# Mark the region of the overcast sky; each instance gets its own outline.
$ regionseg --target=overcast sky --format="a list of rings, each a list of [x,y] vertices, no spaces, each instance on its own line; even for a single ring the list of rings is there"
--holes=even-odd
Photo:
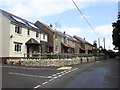
[[[95,32],[91,29],[82,16],[76,8],[72,1],[73,0],[0,0],[0,8],[14,14],[18,16],[34,23],[37,20],[42,22],[48,25],[52,24],[54,28],[60,31],[66,31],[67,34],[73,35],[77,35],[81,37],[82,38],[84,38],[91,43],[93,43],[94,40],[97,40],[97,42],[99,37],[100,39],[100,45],[103,46],[103,38],[107,39],[106,40],[106,49],[113,49],[114,46],[112,44],[112,32],[113,28],[112,27],[112,23],[117,20],[118,8],[118,1],[120,0],[74,0],[84,15],[90,23],[94,29],[95,31]],[[96,31],[98,34],[98,35],[95,33]]]

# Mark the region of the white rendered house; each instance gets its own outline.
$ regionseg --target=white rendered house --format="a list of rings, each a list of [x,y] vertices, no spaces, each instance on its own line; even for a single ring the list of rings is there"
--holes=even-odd
[[[46,42],[47,44],[48,38],[48,34],[41,29],[37,27],[32,23],[26,20],[14,15],[9,13],[5,11],[0,9],[0,58],[3,60],[5,60],[9,58],[9,59],[13,59],[27,57],[32,57],[33,55],[37,55],[39,56],[42,51],[42,43],[40,42]]]

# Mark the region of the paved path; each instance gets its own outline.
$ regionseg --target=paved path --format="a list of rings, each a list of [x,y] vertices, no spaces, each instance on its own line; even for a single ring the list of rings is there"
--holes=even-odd
[[[41,67],[40,68],[36,67],[37,68],[30,67],[12,66],[6,65],[2,67],[3,83],[3,88],[35,88],[33,89],[40,88],[117,88],[118,86],[118,62],[120,62],[120,61],[114,59],[110,59],[108,60],[103,60],[89,63],[77,65],[72,66],[68,67],[65,67],[65,69],[58,69],[62,67],[58,67],[58,68],[53,67],[49,68]]]

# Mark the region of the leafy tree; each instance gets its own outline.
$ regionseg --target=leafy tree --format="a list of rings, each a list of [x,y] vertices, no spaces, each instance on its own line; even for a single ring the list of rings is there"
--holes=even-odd
[[[113,40],[113,46],[114,44],[116,49],[117,47],[120,52],[120,20],[116,21],[118,22],[114,22],[112,26],[113,26],[113,32],[112,36]]]
[[[97,43],[96,39],[93,43],[93,54],[96,54],[97,52]]]

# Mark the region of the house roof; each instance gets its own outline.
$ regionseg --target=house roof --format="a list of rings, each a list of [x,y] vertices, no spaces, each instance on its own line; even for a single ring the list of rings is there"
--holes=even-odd
[[[28,21],[24,19],[10,13],[0,9],[0,14],[1,14],[5,17],[12,23],[16,25],[18,25],[22,27],[26,27],[35,31],[42,33],[44,33],[48,34],[41,29],[35,26],[34,23]]]
[[[65,46],[65,47],[76,48],[72,46],[62,42],[61,44]]]
[[[49,26],[39,21],[36,21],[35,25],[37,23],[42,25],[43,26],[45,27],[42,29],[46,28],[53,32],[55,31]],[[43,28],[41,27],[37,26],[40,28]]]
[[[29,45],[40,45],[40,43],[34,39],[32,38],[30,39],[24,44]]]
[[[90,44],[88,45],[93,45],[91,44],[87,41],[86,40],[79,37],[75,35],[73,37],[79,41],[83,43]]]
[[[62,37],[63,37],[65,36],[61,33],[63,32],[58,31],[54,31],[55,33]]]
[[[72,36],[67,34],[68,37],[72,39],[71,40],[75,42],[80,42],[77,40]]]

